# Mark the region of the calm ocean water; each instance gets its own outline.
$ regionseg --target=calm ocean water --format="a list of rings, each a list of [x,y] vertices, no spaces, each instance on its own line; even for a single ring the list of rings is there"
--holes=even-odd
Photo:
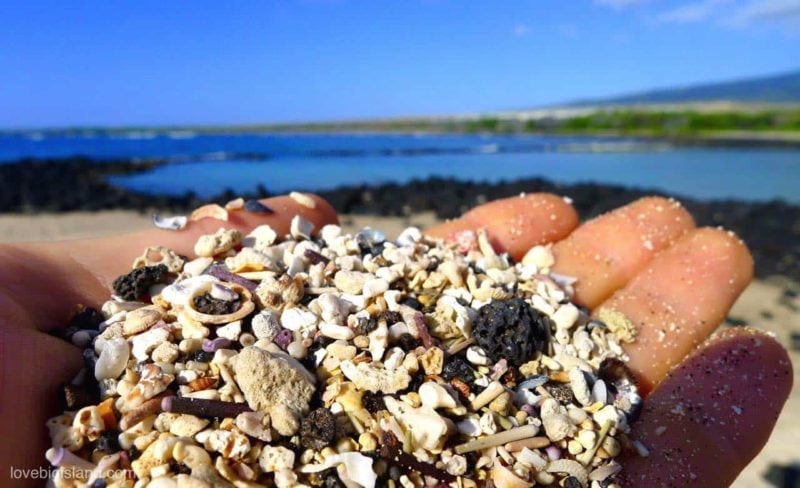
[[[24,157],[48,158],[81,155],[97,158],[166,158],[172,162],[150,172],[114,179],[115,183],[128,188],[155,193],[179,194],[192,190],[202,195],[213,195],[228,187],[236,191],[252,190],[260,183],[274,193],[296,189],[324,189],[359,183],[403,182],[434,176],[452,177],[463,180],[495,181],[538,176],[565,183],[597,182],[658,189],[699,198],[732,198],[754,200],[782,199],[800,204],[800,149],[692,148],[620,138],[539,136],[425,135],[239,135],[209,136],[177,131],[165,136],[141,131],[118,137],[44,137],[37,134],[0,136],[0,163]]]

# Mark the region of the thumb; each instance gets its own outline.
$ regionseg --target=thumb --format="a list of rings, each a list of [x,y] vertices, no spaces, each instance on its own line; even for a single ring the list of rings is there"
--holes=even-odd
[[[730,329],[714,336],[668,375],[646,401],[642,415],[633,428],[632,438],[640,440],[650,451],[649,457],[631,456],[621,461],[625,467],[621,474],[622,486],[688,486],[725,487],[730,485],[742,470],[764,446],[792,387],[792,365],[785,349],[767,334],[751,329]]]
[[[0,440],[0,486],[41,486],[41,479],[15,480],[12,484],[10,478],[13,469],[30,469],[40,467],[44,462],[43,454],[49,445],[44,424],[47,418],[57,413],[56,391],[59,385],[70,380],[80,368],[82,363],[80,351],[70,344],[34,329],[29,323],[29,318],[21,308],[8,297],[0,293],[0,395],[2,399],[0,406]]]

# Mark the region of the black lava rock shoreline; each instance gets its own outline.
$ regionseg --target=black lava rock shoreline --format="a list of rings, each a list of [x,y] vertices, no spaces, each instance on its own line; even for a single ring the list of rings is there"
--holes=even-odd
[[[212,200],[223,203],[239,195],[229,190],[212,199],[202,199],[191,193],[180,196],[159,196],[130,191],[107,183],[107,176],[137,173],[165,163],[158,161],[99,161],[79,157],[57,160],[24,160],[0,165],[0,213],[27,213],[114,209],[133,209],[145,212],[158,211],[184,212]],[[358,185],[317,192],[328,200],[341,213],[393,216],[409,216],[421,211],[431,211],[441,218],[453,218],[476,205],[494,199],[528,192],[551,192],[570,197],[583,219],[590,218],[646,195],[665,194],[659,191],[593,183],[562,185],[539,177],[498,183],[464,182],[453,179],[432,178],[403,184]],[[678,197],[696,218],[698,225],[722,226],[734,231],[749,245],[756,261],[756,274],[760,277],[784,275],[800,283],[800,206],[778,201],[752,203],[735,200],[704,201]],[[269,197],[269,191],[261,186],[254,194],[245,197]]]

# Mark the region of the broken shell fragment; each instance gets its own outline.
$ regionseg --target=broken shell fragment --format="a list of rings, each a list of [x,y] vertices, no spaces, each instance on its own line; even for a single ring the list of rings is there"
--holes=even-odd
[[[227,221],[228,219],[228,211],[224,208],[217,204],[208,204],[197,208],[190,215],[189,220],[194,221],[209,217],[220,220]]]
[[[255,307],[251,293],[247,288],[235,283],[230,283],[226,285],[230,290],[238,295],[240,303],[238,309],[231,313],[218,315],[209,314],[197,311],[195,308],[194,298],[200,296],[205,293],[210,293],[214,286],[219,286],[218,284],[209,282],[207,287],[201,287],[194,290],[188,301],[185,311],[189,317],[199,322],[206,324],[225,324],[240,320],[252,313]]]

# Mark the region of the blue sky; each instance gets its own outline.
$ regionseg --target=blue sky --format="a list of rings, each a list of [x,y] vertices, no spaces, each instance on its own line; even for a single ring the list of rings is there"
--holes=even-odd
[[[581,98],[624,93],[635,90],[765,74],[800,68],[800,0],[578,0],[572,1],[456,0],[296,0],[240,2],[199,1],[181,2],[140,0],[136,2],[0,0],[0,127],[42,127],[76,125],[203,124],[325,120],[411,115],[463,113],[530,107]]]

